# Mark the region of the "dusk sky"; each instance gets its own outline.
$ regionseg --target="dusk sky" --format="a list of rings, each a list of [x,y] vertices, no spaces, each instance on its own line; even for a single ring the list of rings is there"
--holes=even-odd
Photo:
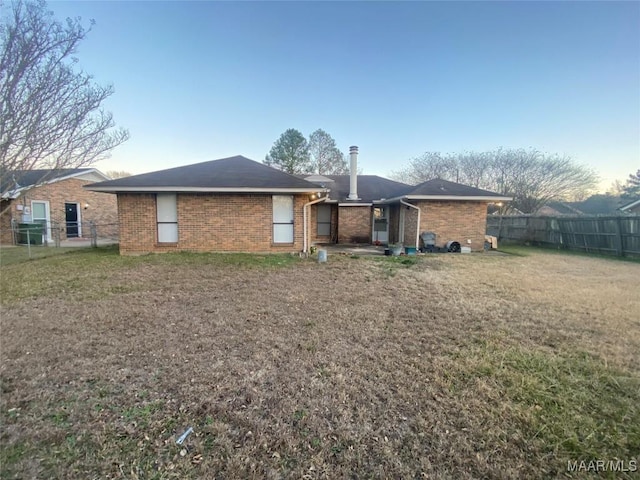
[[[306,136],[319,127],[330,133],[345,153],[352,144],[360,147],[359,165],[365,174],[387,175],[425,151],[457,152],[490,150],[499,147],[533,147],[551,153],[565,154],[599,172],[604,188],[640,169],[640,2],[481,2],[467,3],[403,2],[284,2],[53,2],[47,5],[59,18],[79,16],[97,23],[78,51],[79,65],[101,83],[113,83],[116,92],[106,104],[119,126],[129,128],[132,138],[113,152],[112,158],[97,165],[101,170],[123,170],[140,173],[240,154],[261,162],[275,141],[287,128],[296,128]]]

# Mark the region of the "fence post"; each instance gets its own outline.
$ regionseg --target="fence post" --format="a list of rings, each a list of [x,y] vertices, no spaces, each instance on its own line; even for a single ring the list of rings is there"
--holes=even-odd
[[[616,253],[617,256],[623,256],[624,254],[622,235],[622,231],[621,220],[619,216],[615,218],[614,224],[615,226],[615,236],[614,238]]]
[[[53,224],[52,229],[54,237],[55,248],[59,248],[61,246],[61,242],[60,227],[58,223],[57,222]]]
[[[95,248],[97,248],[97,228],[95,223],[93,220],[89,222],[90,226],[91,240],[91,246]]]
[[[28,228],[26,229],[27,237],[28,253],[28,257],[31,258],[31,250],[30,233],[30,229]]]

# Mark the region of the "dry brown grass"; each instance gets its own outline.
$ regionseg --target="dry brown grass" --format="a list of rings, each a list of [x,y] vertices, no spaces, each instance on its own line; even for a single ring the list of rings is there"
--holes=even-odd
[[[1,359],[2,478],[533,478],[565,476],[568,460],[614,459],[633,460],[640,450],[640,297],[638,264],[534,252],[528,257],[479,255],[439,255],[412,261],[331,256],[327,265],[304,261],[229,261],[229,256],[170,255],[124,259],[108,253],[89,257],[73,255],[2,268]],[[174,441],[189,425],[196,430],[180,448]]]

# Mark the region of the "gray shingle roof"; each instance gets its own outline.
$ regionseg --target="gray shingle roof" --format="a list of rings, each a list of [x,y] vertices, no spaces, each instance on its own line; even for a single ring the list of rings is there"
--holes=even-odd
[[[89,190],[110,191],[134,191],[138,189],[145,192],[156,188],[169,189],[174,188],[178,191],[185,189],[201,189],[205,191],[209,189],[235,189],[242,190],[251,189],[268,191],[272,189],[286,189],[310,191],[314,190],[314,185],[294,176],[241,156],[232,157],[184,166],[97,183],[87,186]]]
[[[402,183],[393,181],[376,175],[358,175],[357,182],[357,192],[361,202],[369,202],[398,196],[404,193],[410,186]],[[331,199],[343,202],[348,202],[347,198],[350,191],[350,175],[327,175],[327,177],[332,179],[334,183],[327,186],[331,188],[330,197]]]
[[[477,188],[441,179],[431,179],[416,186],[409,189],[403,195],[412,196],[445,196],[468,197],[489,197],[504,198],[505,196],[498,193]]]
[[[78,168],[74,169],[63,169],[55,170],[47,169],[25,170],[19,170],[8,172],[2,175],[0,187],[0,192],[34,186],[45,182],[50,182],[58,178],[70,176],[83,173],[94,170],[93,168]]]
[[[322,188],[330,189],[329,196],[331,200],[348,203],[353,201],[347,200],[350,189],[350,175],[326,175],[320,179],[315,176],[315,182],[304,180],[314,175],[291,175],[242,156],[232,157],[189,165],[92,184],[85,187],[91,190],[113,192],[136,191],[259,191],[264,192],[288,190],[302,192],[312,192]],[[356,203],[363,203],[409,195],[477,197],[504,197],[499,194],[439,179],[431,180],[416,186],[412,186],[374,175],[358,175],[358,195],[360,199]]]

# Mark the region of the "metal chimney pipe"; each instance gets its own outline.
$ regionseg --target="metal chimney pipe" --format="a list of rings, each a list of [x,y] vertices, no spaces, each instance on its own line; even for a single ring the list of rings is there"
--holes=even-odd
[[[348,198],[350,200],[358,200],[357,187],[357,168],[358,146],[350,146],[350,192]]]

